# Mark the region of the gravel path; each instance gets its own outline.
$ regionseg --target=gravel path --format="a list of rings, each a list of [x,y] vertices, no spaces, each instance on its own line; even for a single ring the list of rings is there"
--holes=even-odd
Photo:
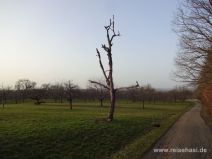
[[[154,146],[150,151],[145,154],[143,158],[146,159],[212,159],[212,131],[207,126],[203,120],[200,115],[201,105],[198,103],[189,111],[179,118],[178,120],[170,129]],[[163,151],[174,151],[173,148],[176,151],[191,151],[190,148],[194,149],[198,148],[198,152],[201,148],[207,149],[207,153],[193,152],[154,152],[154,149],[166,149]]]

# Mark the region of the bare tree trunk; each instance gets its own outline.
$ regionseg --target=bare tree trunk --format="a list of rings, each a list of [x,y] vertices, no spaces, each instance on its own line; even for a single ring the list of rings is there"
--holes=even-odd
[[[72,111],[72,99],[70,99],[69,103],[70,101],[70,108]]]
[[[103,101],[105,97],[104,96],[103,92],[103,88],[100,88],[100,106],[103,107]]]
[[[72,95],[69,91],[69,99],[68,97],[70,109],[72,110],[73,106],[72,108]]]
[[[142,106],[144,110],[144,98],[142,101]]]
[[[154,94],[153,99],[153,103],[156,104],[156,98]]]
[[[72,95],[69,91],[70,95],[69,93],[69,100],[70,108],[72,111]]]
[[[22,101],[24,104],[25,100],[24,93],[22,91]]]
[[[2,98],[2,106],[4,109],[5,105],[5,103],[6,99],[5,101],[6,97],[4,90],[3,89]]]
[[[100,98],[100,107],[103,107],[103,98]]]
[[[18,104],[18,99],[16,95],[15,100],[15,104]]]
[[[108,116],[108,119],[106,120],[111,121],[113,120],[114,111],[115,109],[116,95],[116,90],[114,89],[113,88],[110,92],[110,98],[111,96],[110,105],[111,103],[110,108]]]
[[[63,97],[61,95],[60,99],[60,103],[63,103]]]

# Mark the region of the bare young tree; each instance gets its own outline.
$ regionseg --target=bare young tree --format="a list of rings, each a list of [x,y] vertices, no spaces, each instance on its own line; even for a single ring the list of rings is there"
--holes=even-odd
[[[36,82],[32,81],[31,81],[28,79],[21,79],[17,81],[15,85],[15,90],[16,88],[17,92],[21,93],[23,103],[25,100],[26,97],[27,99],[28,92],[30,89],[34,89],[36,85]]]
[[[192,84],[198,84],[205,83],[209,81],[211,82],[211,77],[208,81],[207,78],[203,78],[203,75],[200,73],[205,65],[205,61],[211,56],[212,40],[212,0],[184,0],[184,2],[179,9],[176,15],[176,20],[174,21],[176,33],[180,36],[180,51],[177,56],[176,61],[177,71],[175,72],[175,76],[182,81],[186,82],[190,82]],[[211,72],[212,70],[208,69],[207,71]]]
[[[113,41],[115,37],[119,37],[120,35],[119,30],[117,34],[116,30],[115,32],[115,28],[114,15],[112,19],[110,19],[109,25],[105,26],[107,40],[107,44],[102,44],[102,49],[106,52],[108,59],[108,70],[105,70],[105,69],[102,62],[101,53],[97,48],[96,50],[99,61],[99,64],[100,66],[106,82],[106,85],[102,83],[95,81],[90,80],[91,83],[94,83],[99,85],[103,87],[109,91],[110,97],[110,109],[108,114],[107,121],[112,121],[114,117],[115,106],[116,100],[116,91],[119,90],[114,87],[113,74],[113,64],[112,51]]]
[[[73,83],[73,82],[69,80],[70,81],[65,82],[64,84],[65,88],[65,92],[68,97],[68,100],[70,105],[70,109],[72,110],[73,104],[72,105],[73,101],[73,96],[74,90],[75,90],[79,87]]]
[[[31,99],[35,101],[34,103],[35,105],[39,105],[43,103],[45,103],[43,99],[44,99],[45,93],[45,89],[41,88],[34,88],[36,89],[32,89],[30,92],[31,96]]]

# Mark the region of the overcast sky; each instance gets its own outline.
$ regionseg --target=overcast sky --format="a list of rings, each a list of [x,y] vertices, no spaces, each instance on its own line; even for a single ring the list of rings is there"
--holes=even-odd
[[[172,22],[174,17],[174,13],[179,5],[180,0],[80,0],[0,0],[0,81],[7,85],[14,85],[15,81],[21,78],[27,78],[35,81],[39,83],[56,82],[68,80],[72,80],[77,83],[82,87],[86,87],[88,79],[96,79],[103,78],[96,54],[95,49],[100,47],[106,40],[104,25],[108,24],[109,18],[115,15],[115,27],[121,32],[121,37],[116,38],[113,45],[114,71],[114,76],[116,85],[121,86],[125,86],[133,84],[138,80],[141,85],[149,83],[154,87],[159,88],[171,88],[178,84],[171,80],[171,73],[174,68],[174,60],[177,50],[177,37],[172,30]]]

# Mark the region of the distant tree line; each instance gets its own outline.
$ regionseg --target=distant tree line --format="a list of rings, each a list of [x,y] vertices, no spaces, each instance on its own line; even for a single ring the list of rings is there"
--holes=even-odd
[[[110,97],[109,93],[105,88],[98,85],[93,84],[89,84],[89,86],[85,89],[80,88],[79,86],[71,81],[64,82],[52,84],[48,83],[38,86],[37,83],[28,79],[19,79],[15,84],[14,88],[10,87],[0,88],[0,102],[3,108],[7,103],[13,103],[15,104],[28,102],[33,101],[35,105],[39,105],[43,103],[49,102],[60,103],[69,103],[70,109],[72,109],[73,104],[72,104],[74,100],[78,101],[87,102],[99,102],[100,107],[104,106],[104,101],[109,101]],[[187,89],[184,87],[177,87],[171,90],[158,90],[151,87],[151,85],[147,85],[140,87],[123,89],[117,92],[117,100],[122,100],[128,102],[139,102],[143,103],[143,109],[144,107],[144,103],[151,103],[155,104],[158,102],[182,102],[187,99],[192,97],[192,91]]]

